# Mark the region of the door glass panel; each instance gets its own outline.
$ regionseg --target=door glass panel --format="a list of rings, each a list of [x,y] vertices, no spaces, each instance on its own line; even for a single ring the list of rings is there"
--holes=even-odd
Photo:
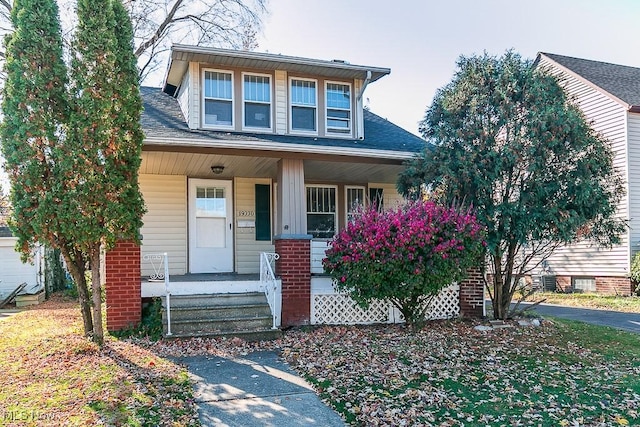
[[[206,187],[196,187],[196,217],[209,217],[226,218],[226,205],[225,192],[224,188]]]

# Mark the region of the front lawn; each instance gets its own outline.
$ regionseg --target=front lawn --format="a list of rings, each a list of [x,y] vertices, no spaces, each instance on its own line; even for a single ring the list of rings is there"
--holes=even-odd
[[[431,321],[424,330],[414,334],[396,325],[311,327],[287,331],[282,340],[253,344],[237,339],[197,339],[153,342],[143,338],[124,340],[109,339],[102,351],[80,336],[81,326],[77,304],[55,301],[0,322],[0,378],[1,425],[40,426],[104,425],[123,426],[178,426],[199,425],[186,370],[162,358],[167,355],[178,356],[204,354],[231,357],[262,349],[280,350],[282,357],[313,384],[319,395],[352,425],[497,426],[597,426],[640,425],[640,335],[573,322],[544,321],[540,327],[527,326],[481,331],[473,329],[479,321]]]
[[[612,329],[565,321],[544,321],[540,327],[527,326],[483,331],[474,330],[478,321],[430,321],[420,333],[408,333],[403,327],[390,325],[360,327],[350,326],[331,326],[288,331],[280,342],[256,344],[199,339],[188,341],[148,343],[157,353],[172,355],[212,354],[229,357],[262,348],[279,348],[283,358],[313,385],[320,396],[352,425],[377,426],[597,426],[640,425],[640,336]]]
[[[640,297],[636,296],[627,296],[629,297],[583,293],[537,292],[526,300],[532,302],[539,301],[545,299],[544,303],[587,308],[592,308],[635,313],[640,313]]]
[[[123,341],[109,339],[102,350],[81,336],[82,324],[77,303],[63,301],[57,297],[32,310],[21,312],[0,323],[0,426],[89,426],[98,425],[121,426],[199,426],[192,396],[192,388],[185,369],[173,364],[142,348]]]

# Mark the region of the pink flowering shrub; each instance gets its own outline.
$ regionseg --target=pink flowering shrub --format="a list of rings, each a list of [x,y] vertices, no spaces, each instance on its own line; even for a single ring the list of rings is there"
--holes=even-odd
[[[335,236],[323,262],[324,269],[333,279],[338,290],[345,291],[362,307],[366,309],[372,300],[386,299],[392,302],[404,316],[408,325],[419,328],[424,324],[425,313],[432,299],[445,287],[464,278],[468,269],[479,265],[483,251],[483,232],[471,210],[463,211],[442,207],[431,201],[418,201],[387,211],[379,212],[374,209],[364,209]]]

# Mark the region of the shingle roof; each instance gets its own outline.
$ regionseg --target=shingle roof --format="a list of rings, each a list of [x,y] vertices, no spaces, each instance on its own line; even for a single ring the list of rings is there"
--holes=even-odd
[[[640,68],[633,67],[577,58],[554,54],[541,52],[541,54],[546,56],[563,66],[579,75],[605,91],[631,106],[640,106]]]
[[[141,119],[143,129],[147,137],[173,138],[180,141],[208,139],[212,141],[219,140],[228,140],[259,141],[296,144],[323,147],[361,148],[386,151],[419,152],[424,148],[425,141],[394,124],[366,110],[364,114],[364,128],[365,136],[364,140],[337,138],[303,137],[299,136],[237,132],[227,132],[189,129],[176,99],[162,92],[161,88],[141,87],[141,93],[145,109]]]

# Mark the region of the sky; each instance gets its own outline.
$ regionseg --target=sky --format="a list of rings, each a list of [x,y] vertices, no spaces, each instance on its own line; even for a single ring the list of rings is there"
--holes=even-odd
[[[413,133],[418,134],[418,125],[437,90],[452,80],[458,57],[487,53],[498,56],[511,48],[526,58],[534,59],[539,51],[625,65],[640,67],[640,38],[637,33],[640,17],[640,0],[439,0],[268,0],[268,14],[263,20],[263,29],[258,38],[258,51],[326,60],[341,59],[356,64],[391,68],[391,74],[368,86],[364,95],[372,111]]]

